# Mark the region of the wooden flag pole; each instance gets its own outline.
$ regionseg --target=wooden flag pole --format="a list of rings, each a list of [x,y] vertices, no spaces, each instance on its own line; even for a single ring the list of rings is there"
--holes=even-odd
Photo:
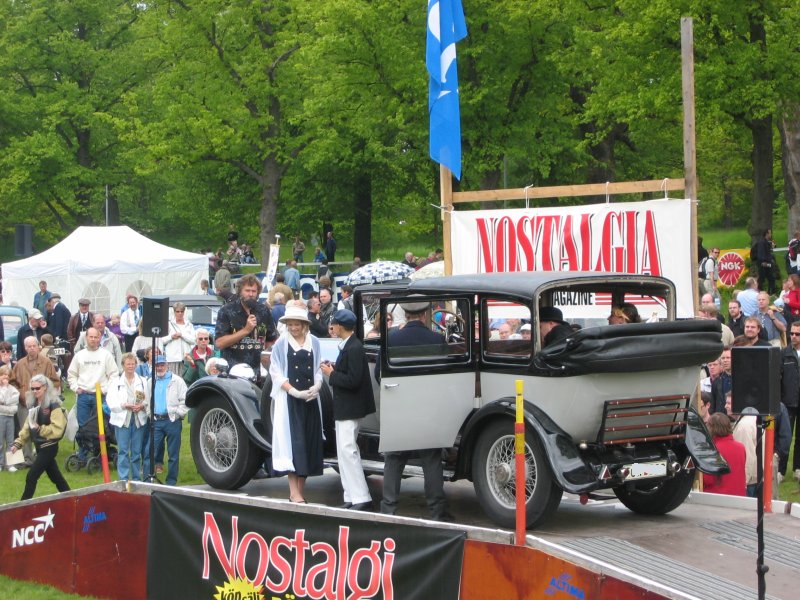
[[[451,232],[451,215],[453,207],[452,172],[446,167],[440,164],[440,196],[441,216],[443,223],[443,245],[445,268],[445,275],[452,275],[452,255]]]

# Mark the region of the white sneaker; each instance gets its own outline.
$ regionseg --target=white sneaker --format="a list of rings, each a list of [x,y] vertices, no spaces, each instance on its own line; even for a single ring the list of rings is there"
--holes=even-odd
[[[796,481],[800,482],[800,469],[795,469],[794,472],[793,476]]]
[[[784,476],[782,473],[778,472],[776,476],[777,482],[779,486],[784,480]]]
[[[12,465],[13,466],[9,466],[8,469],[9,472],[17,472],[17,468],[16,467]]]

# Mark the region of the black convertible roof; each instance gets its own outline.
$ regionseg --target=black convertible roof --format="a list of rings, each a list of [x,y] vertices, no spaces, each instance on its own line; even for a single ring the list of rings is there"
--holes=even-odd
[[[589,288],[595,291],[609,291],[623,286],[626,290],[639,290],[643,293],[672,293],[673,286],[667,279],[646,275],[598,272],[518,272],[514,273],[494,273],[459,275],[444,277],[429,278],[411,281],[404,285],[399,282],[385,286],[362,286],[361,291],[378,290],[407,291],[411,293],[429,293],[466,292],[482,294],[506,294],[526,298],[533,298],[543,287],[564,289]]]

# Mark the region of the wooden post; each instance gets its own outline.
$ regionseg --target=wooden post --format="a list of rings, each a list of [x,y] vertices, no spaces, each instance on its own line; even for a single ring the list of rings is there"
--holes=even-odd
[[[450,170],[443,165],[440,165],[440,206],[442,207],[441,216],[443,223],[443,245],[445,268],[445,275],[452,275],[452,255],[451,232],[451,215],[453,207],[452,175]]]
[[[700,296],[697,269],[699,259],[698,250],[697,210],[698,192],[696,161],[695,95],[694,90],[694,64],[693,19],[689,17],[681,17],[682,100],[683,104],[683,134],[685,197],[690,200],[690,240],[691,240],[689,269],[695,283],[692,287],[693,307],[699,307]],[[699,381],[698,382],[695,409],[700,413],[702,402]],[[698,490],[703,491],[703,481],[702,474],[698,471],[695,478],[695,486]]]
[[[689,266],[691,273],[696,274],[698,262],[697,227],[697,214],[698,186],[696,164],[696,137],[695,114],[694,71],[693,18],[684,16],[681,20],[682,91],[684,120],[683,130],[685,196],[691,201],[691,234],[692,246],[690,250],[691,262]],[[693,285],[693,304],[698,307],[699,299],[698,285]]]

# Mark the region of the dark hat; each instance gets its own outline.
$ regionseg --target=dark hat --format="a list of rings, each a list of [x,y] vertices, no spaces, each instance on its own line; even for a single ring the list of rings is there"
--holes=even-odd
[[[418,301],[416,302],[410,302],[401,304],[401,306],[406,313],[413,314],[418,314],[423,312],[430,308],[430,301],[424,301],[422,302]],[[416,295],[414,296],[423,297],[420,295]]]
[[[357,320],[357,318],[353,312],[347,309],[342,309],[335,312],[332,317],[332,323],[341,325],[342,326],[349,330],[354,330]]]
[[[81,298],[78,300],[78,304],[81,305],[90,305],[90,300],[86,298]]]
[[[539,322],[555,322],[564,323],[563,314],[561,310],[555,307],[550,307],[546,306],[539,309]]]

